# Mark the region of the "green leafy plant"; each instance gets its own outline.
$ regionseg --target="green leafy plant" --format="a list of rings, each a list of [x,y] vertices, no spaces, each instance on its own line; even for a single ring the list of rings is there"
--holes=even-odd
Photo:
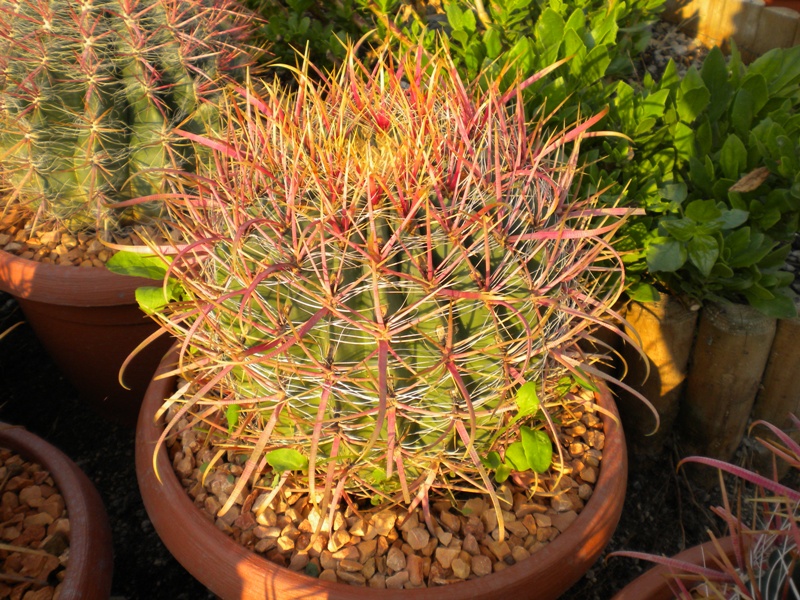
[[[176,126],[201,134],[218,123],[214,102],[227,75],[244,72],[249,59],[242,47],[252,18],[230,0],[199,2],[180,0],[54,0],[47,2],[4,0],[0,5],[0,164],[4,206],[22,205],[39,224],[61,223],[73,231],[90,229],[109,231],[158,214],[158,202],[128,204],[130,199],[168,193],[167,171],[192,169],[196,161],[193,144],[171,133]]]
[[[638,97],[628,85],[620,82],[613,111],[628,128],[648,117],[642,102],[652,98],[652,119],[645,125],[655,130],[644,145],[635,147],[621,139],[612,152],[619,155],[635,151],[636,157],[628,169],[636,186],[636,195],[647,209],[646,217],[632,219],[627,230],[632,245],[618,247],[633,250],[626,258],[634,285],[631,295],[645,299],[654,295],[647,287],[654,284],[674,294],[685,295],[700,301],[708,299],[748,303],[770,316],[787,317],[796,314],[788,289],[793,275],[781,270],[797,228],[800,200],[800,48],[773,50],[746,67],[735,48],[727,63],[719,49],[712,50],[700,71],[692,69],[680,80],[672,63],[659,84],[647,80],[645,93]]]
[[[615,552],[610,555],[646,560],[670,567],[671,587],[677,598],[737,598],[759,600],[775,598],[796,598],[800,592],[798,564],[800,560],[800,492],[794,487],[779,482],[776,475],[771,478],[736,465],[704,457],[688,457],[679,464],[693,463],[718,468],[723,502],[723,506],[712,507],[712,511],[726,523],[733,542],[733,556],[726,557],[718,540],[711,536],[720,558],[710,560],[704,565],[697,565],[666,557],[628,551]],[[751,428],[760,427],[767,428],[771,435],[756,440],[769,452],[773,459],[785,461],[795,470],[800,469],[800,445],[791,435],[764,421],[755,421]],[[733,475],[742,488],[736,508],[732,507],[722,473]],[[800,421],[792,415],[792,426],[795,431],[800,429]],[[751,514],[747,517],[743,509]]]
[[[298,57],[307,53],[309,60],[323,71],[341,61],[345,54],[347,42],[360,40],[374,27],[370,13],[363,5],[365,0],[337,0],[332,2],[321,0],[245,0],[245,5],[263,17],[256,35],[268,45],[276,61],[292,65],[298,61]]]
[[[328,76],[309,77],[310,63],[295,71],[296,90],[275,81],[238,88],[226,97],[229,126],[224,135],[212,138],[184,131],[180,134],[211,149],[213,170],[189,175],[199,193],[164,200],[174,208],[175,228],[191,241],[164,263],[163,291],[178,282],[182,298],[174,302],[167,291],[151,314],[181,342],[180,374],[193,384],[191,391],[167,401],[181,403],[167,430],[185,417],[209,429],[209,438],[249,457],[236,489],[260,477],[273,451],[286,448],[305,460],[277,467],[282,472],[272,492],[290,486],[321,493],[323,513],[344,498],[427,506],[433,493],[488,492],[503,522],[490,474],[496,456],[513,471],[545,471],[551,460],[564,461],[560,444],[553,450],[553,411],[562,404],[586,402],[575,393],[554,394],[568,373],[577,378],[598,374],[576,344],[622,294],[607,282],[622,266],[608,242],[627,210],[598,207],[596,197],[575,198],[570,193],[581,138],[601,114],[561,132],[545,133],[538,123],[527,123],[519,90],[502,92],[500,79],[484,88],[464,84],[445,57],[426,57],[420,48],[394,59],[384,48],[374,69],[362,64],[351,49],[343,66]]]

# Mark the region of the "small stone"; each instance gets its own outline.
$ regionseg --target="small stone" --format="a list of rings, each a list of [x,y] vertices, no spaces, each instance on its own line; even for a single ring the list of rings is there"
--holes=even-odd
[[[334,559],[332,553],[326,550],[325,550],[319,555],[320,564],[324,570],[335,570],[338,566],[338,560]]]
[[[480,517],[485,527],[486,532],[490,533],[497,528],[497,515],[494,508],[486,508]]]
[[[462,550],[474,556],[480,553],[479,545],[475,537],[471,534],[467,534],[463,540],[462,546]]]
[[[478,540],[482,540],[485,535],[485,527],[481,518],[480,515],[476,515],[468,517],[467,522],[464,526],[464,534],[471,534]]]
[[[416,586],[424,585],[424,559],[416,554],[411,554],[406,557],[407,569],[409,576],[409,582]]]
[[[350,541],[351,537],[346,529],[342,528],[334,532],[331,536],[328,542],[328,549],[332,552],[336,552],[344,546]]]
[[[362,573],[358,572],[353,572],[345,571],[340,569],[336,571],[336,574],[342,581],[351,585],[362,586],[366,586],[366,579]]]
[[[589,483],[596,483],[597,479],[597,471],[595,467],[586,466],[580,473],[579,476],[584,482]],[[579,494],[580,496],[580,489]]]
[[[338,565],[338,570],[342,570],[352,572],[361,572],[363,566],[361,562],[350,560],[345,559],[340,561]]]
[[[505,540],[501,542],[497,541],[492,541],[487,544],[488,549],[501,561],[505,559],[506,556],[510,555],[511,551],[508,543]]]
[[[481,554],[479,555],[473,556],[471,563],[471,571],[477,576],[484,576],[490,574],[492,571],[492,562],[490,558]]]
[[[338,580],[336,572],[332,569],[324,569],[319,575],[319,579],[327,581],[336,582]]]
[[[455,515],[447,511],[443,511],[440,515],[439,520],[443,527],[447,530],[452,533],[456,533],[460,530],[461,522],[459,518]]]
[[[538,527],[550,527],[552,524],[551,516],[546,514],[537,514],[533,516]]]
[[[465,502],[461,512],[466,516],[475,515],[481,515],[485,509],[485,504],[482,498],[474,497],[476,498],[471,498]]]
[[[22,489],[19,493],[19,501],[24,504],[30,507],[37,508],[41,506],[43,502],[41,487],[33,485]]]
[[[386,588],[393,589],[401,589],[404,587],[405,583],[409,581],[410,577],[409,573],[406,571],[400,571],[385,579]]]
[[[407,533],[415,529],[419,526],[419,520],[416,510],[414,512],[406,516],[399,528],[402,531]]]
[[[298,571],[304,570],[309,563],[309,555],[304,552],[298,552],[293,555],[288,566],[289,570]]]
[[[594,449],[598,450],[602,450],[604,447],[605,436],[602,431],[594,430],[590,430],[584,437],[588,446]]]
[[[394,571],[400,571],[406,568],[406,555],[398,548],[393,546],[389,549],[386,561],[387,566]]]
[[[435,558],[443,568],[447,569],[451,568],[452,561],[459,556],[459,549],[438,547],[435,552]]]
[[[522,522],[528,532],[529,535],[535,535],[537,527],[535,517],[531,514],[527,514],[522,520]]]
[[[602,426],[602,422],[600,418],[596,414],[592,413],[587,413],[582,416],[581,420],[587,428],[597,428]]]
[[[373,576],[369,578],[368,585],[370,588],[377,589],[386,589],[386,579],[385,575],[377,571]]]
[[[454,559],[451,565],[452,570],[455,577],[459,579],[467,579],[470,574],[470,565],[466,561],[459,557]]]
[[[377,547],[377,540],[373,539],[374,540],[369,540],[360,542],[357,546],[361,562],[366,562],[366,560],[375,556]]]
[[[572,501],[567,494],[557,494],[551,498],[551,507],[557,512],[562,512],[574,509]]]
[[[523,538],[529,533],[525,525],[522,521],[509,521],[504,524],[506,531],[513,535]]]
[[[514,546],[511,551],[511,555],[513,558],[515,563],[527,559],[530,555],[529,551],[522,546]]]
[[[578,489],[578,495],[582,501],[587,501],[591,497],[593,493],[593,489],[590,485],[586,484],[581,484]]]
[[[393,529],[397,518],[395,512],[387,509],[373,515],[371,522],[371,524],[375,529],[378,535],[387,536]]]
[[[46,527],[51,524],[54,520],[52,516],[45,512],[41,512],[29,516],[24,518],[23,523],[24,527],[27,528],[34,526],[39,526]]]
[[[426,546],[430,539],[430,535],[426,528],[420,527],[416,527],[409,530],[407,536],[407,543],[415,550],[420,550]]]
[[[578,515],[573,509],[568,511],[562,512],[552,516],[552,525],[562,533],[574,522]]]
[[[453,538],[453,534],[449,532],[437,527],[436,533],[438,541],[444,546],[448,546]]]
[[[349,560],[358,561],[360,557],[358,548],[354,546],[348,545],[333,553],[332,555],[334,559],[339,560]]]

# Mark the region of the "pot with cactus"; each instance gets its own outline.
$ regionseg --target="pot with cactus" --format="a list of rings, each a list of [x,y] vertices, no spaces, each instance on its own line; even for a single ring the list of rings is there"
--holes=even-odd
[[[138,311],[133,293],[140,281],[110,273],[103,265],[118,243],[130,243],[139,227],[157,227],[162,215],[157,197],[171,190],[165,174],[173,169],[192,169],[197,160],[193,144],[172,134],[175,125],[200,134],[215,124],[217,116],[213,103],[223,79],[245,67],[246,53],[234,46],[245,37],[247,17],[233,2],[189,2],[185,0],[54,0],[47,2],[1,0],[0,11],[0,182],[2,186],[0,237],[0,288],[16,297],[29,322],[57,364],[85,398],[109,415],[135,424],[140,399],[166,345],[142,354],[130,365],[125,382],[134,389],[126,393],[116,379],[124,358],[155,329]],[[150,197],[150,202],[129,204],[131,198]]]
[[[168,200],[175,227],[190,244],[151,247],[157,257],[117,254],[120,269],[161,268],[160,285],[137,291],[144,309],[178,340],[145,397],[137,431],[137,475],[148,515],[168,548],[190,572],[221,598],[339,598],[380,596],[438,598],[558,597],[594,563],[619,520],[626,482],[625,446],[613,403],[599,371],[577,345],[619,298],[620,260],[607,242],[625,211],[597,207],[596,199],[571,196],[579,143],[598,115],[562,132],[547,132],[526,116],[520,90],[539,75],[502,94],[496,81],[484,87],[463,85],[447,56],[426,56],[420,49],[395,57],[379,51],[376,67],[365,67],[351,48],[341,69],[322,74],[307,62],[292,70],[296,86],[252,81],[225,94],[226,131],[216,138],[180,133],[212,150],[211,169],[192,176],[194,191]]]
[[[611,555],[651,561],[658,564],[630,583],[615,596],[613,600],[637,600],[641,598],[668,600],[676,598],[751,598],[755,600],[785,598],[797,598],[800,594],[800,580],[797,569],[800,552],[798,548],[798,513],[800,497],[795,478],[791,477],[784,481],[779,480],[779,463],[785,463],[793,470],[800,468],[800,446],[796,439],[800,421],[790,414],[791,427],[785,431],[766,421],[754,421],[750,429],[768,433],[755,439],[772,458],[772,477],[766,476],[738,465],[716,459],[696,456],[684,459],[681,464],[690,463],[717,468],[723,505],[711,509],[727,526],[729,536],[718,539],[714,535],[710,541],[672,557],[656,556],[641,552],[621,551]],[[733,475],[736,480],[737,498],[732,502],[722,474]]]

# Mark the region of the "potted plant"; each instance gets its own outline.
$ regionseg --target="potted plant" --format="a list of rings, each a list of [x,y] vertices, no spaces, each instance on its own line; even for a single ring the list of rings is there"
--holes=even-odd
[[[46,556],[49,562],[59,564],[59,557],[68,547],[68,558],[58,590],[59,597],[77,600],[106,600],[111,592],[113,561],[111,531],[101,498],[91,482],[75,463],[51,444],[21,427],[0,422],[0,448],[5,449],[41,467],[25,469],[23,461],[3,461],[4,478],[4,517],[5,535],[16,527],[19,535],[3,545],[4,561],[11,561],[10,555],[18,551],[17,560],[24,555]],[[38,587],[47,582],[29,575],[37,573],[32,561],[28,561],[27,575],[15,580],[10,564],[6,565],[4,581],[17,585],[28,583]],[[45,487],[54,485],[55,491],[47,496],[19,491],[24,487]],[[34,546],[31,542],[39,537],[32,531],[37,528],[44,529],[47,522],[49,529],[40,532],[48,535]],[[12,502],[5,494],[22,498],[16,511],[11,508]],[[34,515],[19,511],[29,505],[39,506]],[[30,517],[21,523],[14,515]],[[54,568],[51,564],[45,570]]]
[[[161,286],[136,291],[143,308],[179,340],[148,391],[137,431],[137,473],[148,514],[168,547],[196,577],[221,597],[346,597],[365,593],[341,582],[403,588],[460,580],[449,588],[412,591],[413,595],[494,598],[507,592],[555,599],[594,562],[618,521],[625,487],[625,448],[608,390],[594,378],[603,376],[578,346],[584,331],[598,323],[621,294],[620,285],[606,285],[622,268],[608,241],[626,210],[597,207],[597,198],[570,196],[580,140],[601,115],[555,134],[526,119],[520,91],[543,74],[536,74],[511,91],[500,92],[501,75],[486,86],[464,85],[447,57],[428,57],[420,48],[394,59],[383,49],[374,68],[365,67],[351,48],[341,69],[323,75],[307,62],[294,70],[295,92],[276,81],[239,87],[226,95],[227,131],[216,138],[180,133],[213,150],[212,169],[193,176],[195,193],[168,199],[178,229],[189,242],[154,258],[117,254],[118,269],[161,268]],[[582,452],[603,448],[600,476]],[[179,481],[189,484],[195,502],[213,510],[208,517],[195,507]],[[235,545],[220,529],[240,537],[244,545]],[[265,539],[281,530],[276,546]]]
[[[159,360],[158,348],[142,355],[131,365],[125,381],[135,389],[126,395],[116,379],[122,360],[155,329],[138,313],[132,293],[142,282],[108,272],[103,265],[116,243],[129,241],[134,228],[159,224],[159,195],[170,191],[167,171],[191,168],[196,160],[193,145],[171,134],[175,124],[199,134],[215,123],[214,101],[221,81],[234,72],[242,72],[248,60],[242,45],[250,19],[234,2],[188,2],[184,0],[123,0],[101,4],[76,0],[60,0],[50,3],[5,1],[0,8],[0,175],[3,213],[0,250],[0,288],[16,297],[31,326],[72,383],[105,414],[135,423],[140,398]],[[127,201],[144,195],[152,201],[130,205]],[[116,398],[122,403],[108,407],[108,400]]]
[[[656,600],[677,598],[712,597],[741,597],[759,599],[796,597],[800,588],[797,581],[798,545],[797,535],[799,491],[778,481],[776,461],[785,461],[794,469],[800,468],[800,445],[791,435],[764,421],[755,421],[751,428],[764,427],[769,428],[770,438],[755,438],[772,455],[774,476],[770,478],[730,463],[704,457],[690,457],[681,462],[711,466],[719,470],[723,506],[711,509],[727,524],[730,535],[688,550],[672,558],[628,551],[615,552],[611,556],[622,556],[652,561],[659,564],[632,582],[615,596],[614,600],[646,598]],[[722,473],[734,474],[740,486],[736,508],[732,507]],[[792,430],[800,428],[800,421],[792,415]]]

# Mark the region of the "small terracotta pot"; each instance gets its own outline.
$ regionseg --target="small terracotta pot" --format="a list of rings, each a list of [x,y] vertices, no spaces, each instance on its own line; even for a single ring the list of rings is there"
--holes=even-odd
[[[105,509],[99,494],[91,482],[78,466],[58,449],[24,428],[0,422],[0,447],[9,449],[29,460],[40,465],[51,474],[60,493],[64,499],[70,523],[69,565],[66,569],[59,600],[106,600],[110,597],[113,571],[113,555],[111,531]]]
[[[675,600],[675,595],[670,586],[673,572],[666,565],[659,565],[650,569],[630,583],[614,596],[611,600]],[[674,559],[700,566],[706,565],[713,566],[713,558],[720,556],[713,542],[707,542],[686,550],[673,557]],[[733,540],[730,536],[718,540],[722,550],[727,557],[732,558],[734,554]]]
[[[169,339],[157,340],[135,358],[125,372],[124,381],[130,390],[123,389],[118,380],[119,370],[127,356],[145,339],[157,329],[157,325],[140,311],[135,300],[135,288],[154,284],[151,280],[115,274],[104,268],[85,268],[45,264],[20,258],[0,250],[0,289],[16,298],[27,320],[50,356],[84,400],[103,416],[131,426],[135,425],[142,397],[159,361],[170,345]]]
[[[499,572],[476,579],[434,588],[399,590],[362,588],[319,580],[282,568],[238,544],[217,528],[211,520],[194,505],[175,475],[165,447],[161,447],[155,459],[160,482],[153,469],[154,450],[164,425],[154,421],[154,414],[175,388],[175,378],[156,379],[151,383],[143,403],[136,435],[136,468],[141,495],[152,523],[167,548],[188,571],[215,594],[224,599],[327,600],[359,599],[368,600],[465,600],[517,598],[555,599],[576,582],[594,563],[610,538],[618,523],[624,502],[627,474],[627,457],[622,429],[612,418],[604,416],[606,438],[601,469],[594,493],[576,520],[567,530],[529,558]],[[616,416],[616,408],[607,390],[599,399],[600,405]],[[168,371],[177,359],[172,351],[161,363],[159,373]]]

